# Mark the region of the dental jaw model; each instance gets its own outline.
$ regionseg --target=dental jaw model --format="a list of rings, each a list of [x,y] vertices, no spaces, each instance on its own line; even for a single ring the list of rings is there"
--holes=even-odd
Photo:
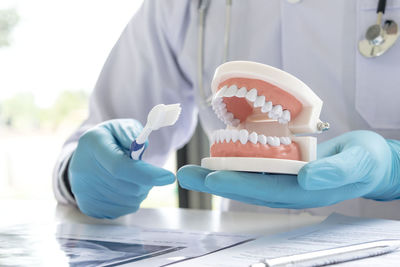
[[[317,142],[315,137],[305,136],[305,134],[318,133],[329,128],[328,124],[320,121],[319,117],[322,106],[322,101],[307,85],[295,77],[281,70],[260,63],[241,61],[234,61],[223,64],[217,68],[212,83],[212,107],[219,118],[227,125],[226,129],[218,130],[213,133],[210,151],[210,157],[202,160],[202,167],[214,170],[225,170],[297,174],[300,168],[308,162],[316,159],[316,150]]]

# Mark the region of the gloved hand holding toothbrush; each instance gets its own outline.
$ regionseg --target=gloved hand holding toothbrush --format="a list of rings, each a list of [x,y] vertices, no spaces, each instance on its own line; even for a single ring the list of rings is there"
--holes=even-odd
[[[132,119],[119,119],[107,121],[86,132],[79,140],[78,146],[71,159],[68,172],[71,189],[80,210],[87,215],[98,218],[107,218],[111,219],[137,211],[143,201],[153,186],[160,186],[170,184],[176,180],[174,174],[162,168],[157,167],[140,160],[146,146],[147,137],[150,132],[164,126],[172,125],[177,119],[180,113],[180,107],[173,107],[171,112],[171,105],[159,105],[158,111],[153,108],[148,117],[148,121],[144,130],[140,122]],[[139,154],[129,150],[135,147],[140,147]],[[170,113],[166,110],[170,106]],[[137,157],[132,160],[131,155]],[[173,118],[168,120],[168,116]]]

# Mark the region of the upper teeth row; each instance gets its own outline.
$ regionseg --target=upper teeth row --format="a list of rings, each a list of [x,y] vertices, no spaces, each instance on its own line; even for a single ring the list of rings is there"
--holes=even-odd
[[[245,98],[249,101],[253,103],[254,108],[260,107],[261,113],[268,113],[268,117],[277,121],[282,124],[288,123],[291,119],[291,115],[289,110],[283,110],[282,105],[275,105],[270,101],[266,101],[265,96],[259,95],[257,89],[253,88],[248,92],[246,87],[241,87],[240,89],[235,85],[231,85],[230,87],[226,86],[222,87],[217,93],[214,97],[212,103],[213,108],[216,112],[219,118],[227,124],[231,125],[236,126],[240,123],[240,120],[234,118],[233,114],[227,111],[225,103],[223,103],[222,98],[225,97],[232,97]]]
[[[218,98],[214,98],[212,104],[213,109],[217,115],[219,119],[221,119],[225,124],[235,126],[235,127],[239,125],[240,124],[240,120],[234,117],[233,113],[227,111],[226,105],[223,101],[222,97],[216,97]]]
[[[212,143],[216,143],[231,142],[229,141],[235,142],[239,140],[242,144],[246,144],[249,141],[254,144],[258,142],[264,145],[278,146],[282,144],[287,145],[291,143],[290,137],[284,137],[268,136],[262,135],[264,134],[259,135],[255,132],[249,133],[247,130],[243,129],[241,130],[218,130],[214,132],[212,136]]]

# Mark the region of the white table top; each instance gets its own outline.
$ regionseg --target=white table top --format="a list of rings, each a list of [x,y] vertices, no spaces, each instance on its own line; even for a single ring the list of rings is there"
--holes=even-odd
[[[306,213],[298,214],[275,214],[239,212],[225,212],[174,208],[152,209],[141,209],[136,213],[113,220],[103,220],[91,218],[84,215],[75,207],[62,205],[58,205],[53,202],[35,201],[31,201],[0,200],[0,209],[5,216],[0,220],[0,226],[31,223],[61,223],[108,224],[112,224],[130,226],[143,226],[153,228],[175,229],[199,231],[208,231],[264,235],[273,234],[288,231],[297,228],[321,222],[326,217],[320,216],[312,216]]]
[[[43,266],[67,266],[71,259],[91,262],[95,264],[97,257],[92,257],[102,251],[93,251],[92,247],[97,245],[70,241],[60,241],[55,237],[64,231],[93,236],[103,235],[109,241],[119,237],[113,235],[116,227],[104,229],[93,235],[93,231],[100,228],[94,224],[107,224],[136,227],[131,230],[125,229],[126,233],[136,233],[142,227],[146,232],[152,228],[173,230],[188,231],[187,237],[182,233],[178,235],[187,239],[194,231],[219,232],[238,234],[268,235],[291,230],[300,227],[320,222],[324,217],[312,216],[304,213],[299,215],[279,214],[268,214],[241,212],[226,212],[172,208],[166,209],[141,209],[136,213],[113,220],[105,220],[91,218],[81,213],[77,208],[72,206],[58,205],[53,201],[24,201],[0,200],[0,208],[2,215],[0,221],[0,242],[10,245],[0,249],[0,254],[6,257],[0,257],[0,265],[30,266],[34,265]],[[146,266],[163,265],[171,259],[151,258]],[[113,254],[97,255],[102,259],[106,260],[110,257],[114,257],[117,262],[121,252],[117,250]],[[197,249],[192,245],[188,245],[184,253],[196,253]],[[175,256],[179,258],[186,254],[177,253]],[[174,255],[172,251],[168,256],[173,258]],[[136,262],[141,266],[146,262]],[[173,242],[180,242],[173,237]],[[153,242],[154,235],[149,242]],[[160,233],[166,231],[155,231]]]

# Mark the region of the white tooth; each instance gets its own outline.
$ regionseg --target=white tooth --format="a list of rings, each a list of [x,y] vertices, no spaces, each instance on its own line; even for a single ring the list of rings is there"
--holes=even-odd
[[[247,130],[243,129],[239,131],[239,137],[240,141],[242,144],[246,144],[247,143],[249,134]]]
[[[226,107],[226,104],[223,102],[219,102],[221,103],[216,104],[216,108],[221,110],[222,109]]]
[[[275,143],[276,141],[277,146],[281,145],[279,137],[274,137]]]
[[[280,145],[280,141],[279,137],[274,136],[273,138],[273,142],[272,146],[279,146]]]
[[[277,117],[281,117],[283,112],[282,106],[280,105],[275,105],[272,109],[272,111],[275,115]]]
[[[247,93],[245,97],[250,101],[254,102],[256,100],[257,94],[257,90],[254,88],[252,89],[248,92]]]
[[[218,110],[217,111],[216,113],[219,118],[222,119],[224,118],[226,113],[227,113],[226,109],[220,110],[222,109]]]
[[[285,121],[289,122],[291,119],[291,114],[289,110],[284,110],[282,113],[282,117]]]
[[[255,103],[254,101],[254,107],[262,107],[264,105],[265,101],[265,96],[258,96],[256,99]]]
[[[228,142],[232,141],[234,133],[234,131],[232,130],[228,130],[229,134],[228,133],[229,139],[229,141]]]
[[[272,136],[267,136],[267,141],[268,145],[271,145],[273,143],[273,139]]]
[[[225,139],[224,132],[223,130],[219,130],[219,138],[218,136],[219,143],[223,143]]]
[[[225,140],[225,131],[224,130],[220,130],[220,141],[222,144]]]
[[[226,91],[228,87],[226,85],[224,86],[219,90],[217,91],[216,96],[217,98],[221,98],[222,100],[223,95],[224,97],[225,91]]]
[[[237,130],[232,130],[231,134],[232,140],[232,142],[236,142],[239,138],[239,131]]]
[[[224,139],[227,143],[230,142],[231,138],[230,131],[228,130],[224,130]]]
[[[224,117],[227,112],[227,111],[226,107],[224,107],[220,109],[220,115]]]
[[[212,108],[215,112],[217,110],[220,103],[215,100],[215,97],[212,101]]]
[[[215,104],[217,108],[219,108],[226,107],[226,103],[221,99],[223,98],[219,98],[222,100],[215,103]]]
[[[271,101],[266,102],[263,106],[262,105],[261,112],[266,113],[270,111],[271,111],[272,107],[273,106]]]
[[[225,115],[227,112],[226,108],[221,108],[216,109],[216,112],[215,112],[219,119],[223,119]]]
[[[280,142],[284,145],[288,145],[292,142],[291,141],[290,137],[280,137]]]
[[[220,134],[221,130],[218,130],[216,133],[216,143],[220,143],[221,139],[220,137],[222,136]]]
[[[217,143],[219,142],[219,130],[217,131],[215,131],[214,135],[215,133],[215,137],[214,142]]]
[[[259,141],[262,145],[266,145],[267,143],[267,139],[265,135],[258,135],[258,143]]]
[[[230,130],[225,130],[225,139],[228,144],[231,140],[232,135]]]
[[[254,144],[258,143],[257,142],[257,136],[258,138],[257,133],[253,132],[249,135],[249,141],[253,143]]]
[[[282,115],[283,109],[282,111],[282,106],[280,105],[275,105],[275,107],[274,105],[272,109],[268,114],[268,116],[272,119],[277,119],[281,117]]]
[[[267,139],[268,145],[273,146],[278,146],[280,145],[280,141],[278,137],[268,136]]]
[[[231,123],[232,125],[232,126],[236,127],[240,124],[240,120],[238,119],[233,119]]]
[[[247,91],[246,87],[243,87],[239,89],[236,94],[236,97],[242,98],[246,96],[247,92]]]
[[[226,113],[224,118],[228,121],[231,122],[233,120],[234,116],[231,112],[228,112]]]
[[[224,130],[220,130],[219,136],[220,134],[219,138],[220,140],[220,143],[223,143],[225,139],[225,131]]]
[[[215,142],[216,137],[216,133],[215,130],[212,134],[211,139],[211,144],[214,144]]]
[[[221,103],[223,99],[220,97],[218,97],[214,96],[212,100],[212,104],[215,105]]]
[[[269,113],[268,111],[268,117],[271,119],[275,119],[273,120],[278,119],[272,111],[270,111]]]
[[[233,85],[229,87],[224,93],[224,97],[232,97],[236,95],[238,89],[236,85]]]
[[[289,122],[287,121],[286,120],[282,118],[278,118],[278,123],[282,124],[286,124]]]

